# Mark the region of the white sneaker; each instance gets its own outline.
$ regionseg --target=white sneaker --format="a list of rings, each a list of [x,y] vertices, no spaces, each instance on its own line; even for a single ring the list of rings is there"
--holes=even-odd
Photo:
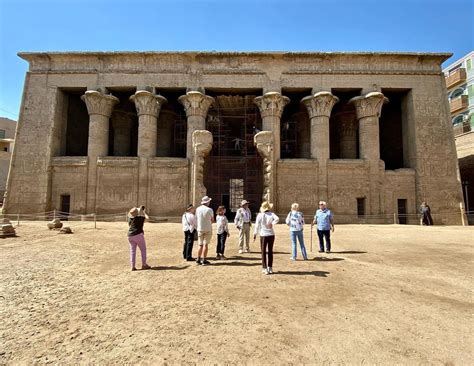
[[[246,250],[245,248],[245,253],[249,253],[250,251],[251,250],[247,248]]]
[[[294,261],[297,259],[294,257],[290,257],[290,260]]]
[[[238,253],[241,254],[243,253],[243,250],[241,249],[239,249]]]
[[[268,275],[269,274],[268,269],[264,268],[266,269],[262,269],[262,274]]]
[[[267,271],[269,275],[270,274],[274,274],[273,273],[272,267],[268,267]]]

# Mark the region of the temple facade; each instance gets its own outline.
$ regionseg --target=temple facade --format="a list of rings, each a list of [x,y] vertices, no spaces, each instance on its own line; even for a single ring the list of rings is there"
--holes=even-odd
[[[325,200],[334,212],[338,223],[418,223],[417,212],[421,201],[428,201],[436,224],[461,224],[462,194],[445,82],[440,65],[450,54],[386,53],[299,53],[269,52],[244,53],[192,52],[83,52],[77,53],[19,53],[29,63],[4,204],[4,213],[35,213],[53,210],[81,214],[105,214],[124,213],[131,207],[144,204],[152,216],[178,218],[188,203],[198,204],[203,195],[212,196],[214,205],[224,204],[232,215],[243,198],[252,201],[251,209],[256,212],[262,201],[274,203],[276,213],[287,214],[292,202],[298,202],[305,215],[313,214],[319,200]]]

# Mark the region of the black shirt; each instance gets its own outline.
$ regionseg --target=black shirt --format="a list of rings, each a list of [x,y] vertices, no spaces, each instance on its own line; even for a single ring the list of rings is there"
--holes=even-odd
[[[137,216],[135,217],[130,217],[128,218],[129,228],[127,236],[130,237],[130,236],[134,236],[139,234],[144,233],[143,228],[145,217],[141,216]]]

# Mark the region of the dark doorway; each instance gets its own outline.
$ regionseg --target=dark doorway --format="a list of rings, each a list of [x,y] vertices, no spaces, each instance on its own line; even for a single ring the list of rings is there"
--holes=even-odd
[[[220,205],[226,206],[228,219],[232,221],[240,204],[241,200],[245,199],[251,202],[249,207],[255,216],[261,202],[263,190],[263,167],[262,160],[255,148],[253,142],[254,136],[261,128],[261,119],[257,108],[252,100],[261,93],[250,94],[225,94],[206,92],[215,98],[214,106],[209,110],[205,128],[213,134],[213,148],[205,162],[204,183],[207,189],[207,193],[212,199],[211,206],[214,210]]]
[[[357,211],[358,217],[362,217],[365,216],[365,197],[361,197],[363,198],[357,198]]]
[[[62,220],[67,220],[70,212],[70,195],[61,195],[60,198],[60,207],[61,215],[60,215]]]
[[[399,224],[407,224],[407,200],[405,199],[398,199],[397,203],[398,209],[398,218]]]

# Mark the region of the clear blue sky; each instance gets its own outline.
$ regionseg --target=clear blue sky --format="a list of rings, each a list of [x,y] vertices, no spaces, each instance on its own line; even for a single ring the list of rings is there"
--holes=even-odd
[[[216,0],[176,0],[172,1],[142,0],[0,0],[0,116],[17,119],[27,63],[16,56],[19,51],[92,51],[136,50],[177,51],[193,50],[240,51],[378,51],[451,52],[455,54],[448,63],[473,50],[473,0],[268,0],[238,1]]]

